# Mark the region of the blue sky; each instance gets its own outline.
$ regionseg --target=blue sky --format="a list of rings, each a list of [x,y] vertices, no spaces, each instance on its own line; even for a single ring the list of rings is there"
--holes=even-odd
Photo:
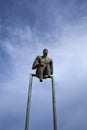
[[[15,1],[9,0],[0,0],[0,130],[24,130],[25,122],[26,107],[28,86],[29,80],[29,74],[34,72],[31,67],[34,60],[37,55],[42,55],[43,48],[48,48],[49,52],[49,57],[53,58],[54,66],[55,87],[56,93],[57,115],[57,123],[58,129],[63,130],[87,130],[87,105],[86,101],[87,97],[87,1],[85,0],[23,0],[19,0]],[[45,80],[41,84],[38,79],[34,79],[33,83],[32,102],[31,107],[30,126],[30,130],[53,130],[52,114],[51,91],[51,87],[50,80]]]

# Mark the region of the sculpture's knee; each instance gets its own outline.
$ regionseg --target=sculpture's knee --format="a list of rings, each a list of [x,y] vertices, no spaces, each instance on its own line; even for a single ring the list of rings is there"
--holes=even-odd
[[[39,67],[36,71],[36,76],[39,78],[43,78],[43,74],[44,70],[43,67]]]

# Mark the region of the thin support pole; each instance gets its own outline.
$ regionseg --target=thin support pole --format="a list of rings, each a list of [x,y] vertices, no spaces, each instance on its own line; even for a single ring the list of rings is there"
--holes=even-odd
[[[29,122],[30,112],[30,108],[31,98],[32,88],[32,84],[33,76],[36,77],[36,75],[34,74],[30,74],[29,84],[28,93],[27,105],[26,114],[25,128],[25,130],[28,130],[29,126]],[[54,130],[57,130],[57,125],[56,112],[56,107],[55,94],[55,90],[54,81],[54,77],[50,77],[52,81],[52,98],[53,112],[53,120]]]
[[[54,130],[57,130],[57,125],[56,112],[56,106],[55,93],[55,88],[54,81],[54,77],[50,78],[52,79],[52,96],[53,108],[53,120]]]
[[[25,126],[25,130],[28,130],[29,124],[30,111],[30,107],[31,99],[32,87],[32,82],[33,78],[31,73],[30,75],[29,84],[28,93],[27,106],[26,113],[26,117]]]

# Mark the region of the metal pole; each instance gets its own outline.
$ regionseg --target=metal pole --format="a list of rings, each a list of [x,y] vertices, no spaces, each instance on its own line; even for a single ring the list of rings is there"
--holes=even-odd
[[[30,108],[31,98],[32,88],[32,84],[33,76],[36,77],[36,75],[34,74],[30,74],[29,86],[28,91],[28,96],[27,103],[26,116],[25,126],[25,130],[28,130],[29,126],[29,122],[30,112]],[[54,130],[57,130],[57,125],[56,112],[56,107],[55,94],[55,90],[54,81],[54,77],[51,77],[52,83],[52,98],[53,112],[53,120]]]
[[[26,117],[25,126],[25,130],[28,130],[29,124],[30,111],[30,107],[31,99],[32,85],[32,80],[33,78],[31,73],[30,75],[29,84],[28,93],[27,106],[26,113]]]
[[[52,79],[52,96],[53,108],[53,120],[54,130],[57,130],[57,125],[56,112],[56,105],[55,94],[55,90],[54,81],[54,77],[50,78]]]

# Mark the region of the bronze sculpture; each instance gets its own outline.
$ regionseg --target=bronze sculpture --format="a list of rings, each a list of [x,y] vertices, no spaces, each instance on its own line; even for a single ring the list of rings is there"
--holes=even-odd
[[[29,85],[28,93],[27,104],[26,115],[25,126],[25,130],[28,130],[29,126],[30,114],[30,108],[32,91],[32,87],[33,77],[39,78],[41,83],[43,80],[43,79],[49,78],[51,79],[52,87],[52,97],[53,111],[53,126],[54,130],[57,130],[57,123],[56,112],[56,108],[55,93],[55,89],[54,80],[54,76],[52,75],[53,73],[53,63],[52,59],[47,57],[48,53],[48,50],[46,49],[43,50],[43,55],[41,56],[37,56],[33,63],[32,68],[32,69],[36,69],[36,74],[30,74]]]
[[[36,75],[40,80],[40,82],[44,81],[42,80],[49,77],[51,77],[51,76],[53,73],[53,63],[52,59],[47,56],[48,54],[48,49],[43,49],[43,55],[41,56],[37,56],[34,61],[32,67],[33,70],[36,69]]]

